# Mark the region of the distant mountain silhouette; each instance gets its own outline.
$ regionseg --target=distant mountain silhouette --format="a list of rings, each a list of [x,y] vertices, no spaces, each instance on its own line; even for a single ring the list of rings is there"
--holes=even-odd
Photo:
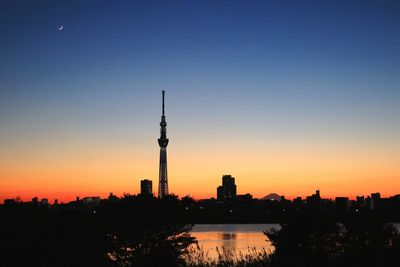
[[[265,200],[269,200],[280,201],[281,199],[280,195],[279,195],[275,193],[271,193],[267,195],[264,197],[260,199]]]

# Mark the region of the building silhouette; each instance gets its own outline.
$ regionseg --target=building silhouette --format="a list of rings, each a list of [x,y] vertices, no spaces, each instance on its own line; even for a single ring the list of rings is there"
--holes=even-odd
[[[162,113],[160,125],[161,129],[160,130],[160,138],[158,139],[158,143],[160,147],[160,151],[159,174],[159,179],[158,198],[162,198],[169,194],[168,187],[167,163],[167,150],[166,150],[169,140],[166,135],[167,132],[166,129],[167,124],[165,118],[164,100],[165,96],[165,92],[166,91],[162,90]]]
[[[152,181],[147,179],[143,179],[145,180],[141,180],[140,184],[141,186],[141,193],[139,194],[143,195],[147,195],[148,196],[153,195],[152,188]]]
[[[233,199],[236,198],[236,192],[237,190],[235,182],[235,178],[230,175],[223,175],[222,180],[222,185],[217,188],[217,198],[218,202],[225,202]]]
[[[319,208],[321,204],[321,202],[320,189],[316,190],[315,194],[310,195],[312,196],[307,196],[306,198],[306,202],[310,207]]]
[[[364,196],[357,196],[356,199],[356,204],[357,208],[363,208],[365,205],[365,200]]]
[[[82,200],[84,206],[89,207],[91,208],[99,205],[101,200],[102,199],[98,196],[93,196],[89,197],[84,197]]]
[[[379,192],[375,192],[377,193],[371,193],[370,204],[370,208],[372,209],[376,209],[380,202],[381,198],[381,196]]]
[[[336,197],[335,200],[335,205],[337,209],[344,211],[344,210],[348,210],[349,208],[349,198],[347,197]]]

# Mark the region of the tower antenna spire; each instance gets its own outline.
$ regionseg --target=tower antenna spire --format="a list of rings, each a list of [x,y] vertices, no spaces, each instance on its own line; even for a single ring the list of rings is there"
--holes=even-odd
[[[165,90],[162,90],[162,116],[165,116],[165,110],[164,105],[165,107],[164,103],[165,95]]]

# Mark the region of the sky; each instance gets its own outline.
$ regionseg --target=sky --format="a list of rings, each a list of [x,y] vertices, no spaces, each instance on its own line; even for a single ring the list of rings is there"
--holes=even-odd
[[[106,196],[111,192],[118,195],[139,193],[141,179],[153,179],[153,191],[157,194],[159,149],[157,142],[161,110],[161,90],[166,90],[166,114],[168,137],[168,167],[169,191],[180,196],[189,195],[197,199],[214,197],[223,174],[235,176],[239,194],[250,193],[255,197],[262,197],[273,192],[290,197],[310,195],[319,188],[323,197],[367,195],[376,191],[387,197],[400,192],[400,3],[396,1],[83,1],[20,1],[2,0],[0,7],[0,199],[20,197],[27,201],[35,196],[63,201],[73,200],[77,196]]]

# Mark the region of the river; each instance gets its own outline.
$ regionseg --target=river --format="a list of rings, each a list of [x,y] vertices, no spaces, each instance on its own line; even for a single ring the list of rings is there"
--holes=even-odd
[[[198,244],[209,257],[215,259],[218,255],[218,251],[227,250],[231,251],[233,253],[245,255],[250,253],[255,250],[260,251],[264,250],[268,253],[273,252],[274,248],[263,233],[263,231],[272,229],[273,228],[280,229],[279,224],[196,224],[191,231],[191,235],[197,238]]]

